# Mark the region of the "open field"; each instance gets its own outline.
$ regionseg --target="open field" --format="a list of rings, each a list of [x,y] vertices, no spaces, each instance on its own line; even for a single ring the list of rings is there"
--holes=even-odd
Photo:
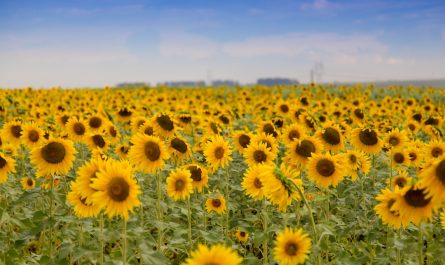
[[[335,86],[311,84],[279,87],[193,88],[171,89],[164,88],[98,89],[30,89],[0,90],[0,264],[174,264],[197,265],[269,264],[445,264],[445,215],[443,209],[445,198],[445,89],[397,87],[375,88],[371,85]]]

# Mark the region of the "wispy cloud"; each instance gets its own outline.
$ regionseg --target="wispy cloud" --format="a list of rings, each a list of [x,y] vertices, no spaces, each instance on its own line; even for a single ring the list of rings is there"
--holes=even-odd
[[[320,10],[328,8],[331,4],[327,1],[329,0],[316,0],[312,1],[301,4],[301,9],[306,10],[314,9],[315,10]]]
[[[161,34],[160,43],[160,55],[168,57],[183,57],[194,60],[199,59],[207,58],[213,56],[217,52],[218,48],[218,44],[209,39],[205,37],[188,33],[182,32],[170,32]]]

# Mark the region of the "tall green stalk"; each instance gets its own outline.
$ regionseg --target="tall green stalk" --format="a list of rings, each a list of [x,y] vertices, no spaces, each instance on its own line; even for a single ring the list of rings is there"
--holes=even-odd
[[[127,222],[123,217],[123,222],[122,239],[123,243],[122,250],[122,257],[123,265],[126,265],[127,263],[127,229]]]
[[[192,235],[191,218],[192,215],[190,202],[190,198],[189,196],[187,200],[187,204],[188,216],[187,214],[188,220],[188,234],[189,248],[192,249],[193,249],[192,239]]]

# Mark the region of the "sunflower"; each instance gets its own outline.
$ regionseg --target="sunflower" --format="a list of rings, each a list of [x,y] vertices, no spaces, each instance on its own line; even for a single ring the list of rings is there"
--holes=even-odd
[[[143,125],[147,123],[147,119],[145,117],[141,116],[136,116],[138,117],[133,117],[131,120],[131,126],[132,130],[134,133],[138,132],[139,128],[143,126]]]
[[[346,174],[351,176],[351,177],[353,181],[357,179],[358,175],[358,171],[361,170],[363,173],[368,174],[371,168],[371,164],[368,157],[367,158],[366,154],[360,151],[353,150],[349,150],[345,153],[344,153],[340,155],[344,157],[343,161],[347,164],[345,166]]]
[[[105,124],[105,119],[99,115],[92,115],[92,116],[88,118],[88,130],[92,132],[97,132],[101,131],[101,130]]]
[[[115,152],[119,157],[123,159],[127,158],[128,153],[130,148],[127,144],[120,144],[115,147]]]
[[[293,142],[305,136],[306,135],[306,131],[305,128],[297,123],[292,123],[294,124],[291,124],[285,128],[282,135],[282,139],[285,144],[289,145]]]
[[[168,159],[169,155],[164,144],[158,137],[154,136],[150,136],[143,134],[139,133],[139,134],[134,135],[131,141],[133,144],[130,149],[128,156],[129,160],[137,166],[141,170],[147,173],[153,173],[160,169],[164,166],[164,161]]]
[[[85,141],[87,144],[92,150],[97,149],[106,150],[108,147],[108,143],[104,135],[99,133],[91,133],[85,137]]]
[[[171,136],[174,135],[175,131],[175,127],[174,123],[172,119],[168,114],[164,113],[160,113],[154,117],[152,123],[155,129],[155,131],[159,133],[159,135],[166,138]]]
[[[292,265],[303,264],[308,258],[308,254],[310,253],[311,245],[311,241],[307,233],[303,232],[302,228],[296,229],[286,227],[284,231],[278,233],[275,243],[274,254],[274,259],[281,265]]]
[[[369,154],[377,154],[381,149],[383,144],[381,140],[379,138],[378,134],[375,130],[368,128],[355,128],[351,133],[351,143],[359,150]]]
[[[344,168],[342,165],[342,160],[340,155],[332,156],[329,154],[315,154],[309,158],[307,165],[308,173],[308,178],[315,182],[318,186],[325,187],[334,186],[335,188],[342,179],[343,179],[344,175]]]
[[[220,167],[226,167],[232,159],[231,156],[231,151],[229,143],[225,141],[223,137],[217,135],[212,137],[210,142],[207,142],[204,149],[204,153],[206,160],[210,165],[210,167],[214,170]]]
[[[265,143],[258,143],[256,144],[252,144],[247,147],[244,151],[243,154],[246,160],[247,166],[251,166],[259,164],[267,164],[272,163],[276,156],[276,154],[271,152],[271,151],[267,146]]]
[[[432,141],[424,147],[424,151],[423,152],[425,156],[426,159],[430,160],[440,158],[444,156],[445,156],[445,142],[439,141]]]
[[[397,186],[397,188],[401,189],[410,184],[412,179],[409,176],[408,178],[408,173],[405,171],[401,171],[398,175],[391,179],[391,186],[394,190]]]
[[[319,131],[315,134],[318,138],[323,144],[326,150],[338,151],[344,148],[344,137],[341,133],[340,127],[339,129],[338,126],[331,124],[328,125],[326,125],[322,131]]]
[[[407,165],[410,163],[410,158],[407,152],[406,153],[406,149],[395,149],[390,152],[392,164],[394,168],[394,166]]]
[[[222,245],[215,245],[210,247],[210,248],[204,245],[200,244],[197,249],[191,253],[191,257],[186,260],[182,265],[238,265],[242,263],[243,259],[233,249],[226,247]]]
[[[445,196],[444,198],[445,190],[445,157],[435,161],[429,166],[424,169],[420,174],[421,178],[421,182],[424,186],[428,192],[430,196],[439,201],[445,201]]]
[[[22,186],[23,190],[29,190],[35,188],[35,180],[29,177],[24,177],[22,178],[21,178],[20,182]]]
[[[303,190],[302,181],[297,177],[301,174],[299,172],[289,167],[287,167],[283,164],[281,164],[279,169],[272,165],[260,165],[261,169],[259,169],[261,172],[259,176],[261,182],[264,195],[270,202],[278,207],[278,211],[283,212],[287,212],[287,207],[291,204],[293,200],[301,200],[300,194],[292,185],[298,185],[301,191]]]
[[[181,161],[189,158],[193,155],[192,154],[190,146],[185,139],[181,138],[182,137],[174,136],[169,142],[169,152],[174,159],[178,161]]]
[[[237,240],[238,241],[242,243],[248,242],[247,241],[249,236],[247,232],[239,229],[240,228],[238,228],[235,233],[235,236]]]
[[[167,193],[172,199],[176,201],[180,200],[184,200],[190,197],[190,194],[193,193],[193,188],[191,175],[190,171],[184,169],[180,169],[175,172],[171,173],[166,179],[167,185]]]
[[[252,136],[250,132],[242,131],[236,131],[233,137],[233,142],[235,146],[236,149],[241,152],[246,149],[249,145],[251,141]]]
[[[271,122],[262,122],[258,128],[258,134],[262,134],[263,133],[267,135],[271,135],[275,138],[277,138],[279,135],[275,128],[274,124]]]
[[[297,141],[293,142],[290,146],[287,152],[289,157],[292,162],[301,165],[305,165],[310,157],[315,154],[321,153],[322,149],[323,151],[322,145],[318,139],[314,137],[310,137],[306,136]]]
[[[404,218],[402,218],[398,211],[394,210],[393,207],[399,195],[395,192],[387,189],[381,191],[381,193],[376,198],[380,203],[373,208],[384,224],[396,229],[398,229],[401,227],[405,227],[410,223]]]
[[[105,125],[105,129],[104,131],[107,136],[108,134],[108,139],[113,143],[117,143],[120,137],[119,131],[117,127],[113,124],[110,122],[109,122]]]
[[[74,184],[72,184],[72,190],[67,194],[67,200],[73,207],[74,205],[74,211],[75,215],[79,218],[91,218],[95,217],[100,213],[101,209],[96,205],[91,203],[92,202],[87,202],[87,200],[81,196],[78,190],[79,189],[73,188],[73,186],[78,186]]]
[[[44,133],[43,130],[38,127],[33,123],[28,123],[30,124],[26,124],[23,126],[23,130],[21,136],[22,141],[27,147],[32,149],[33,148],[39,145],[43,140]]]
[[[441,225],[444,230],[445,230],[445,211],[441,211],[443,212],[440,214]]]
[[[407,135],[405,131],[401,131],[397,128],[392,130],[385,135],[384,142],[385,146],[386,146],[389,148],[399,148],[404,146],[408,141],[409,140]]]
[[[12,121],[5,123],[3,126],[2,132],[1,134],[3,139],[7,142],[9,142],[16,145],[20,143],[20,139],[22,132],[22,125],[20,122],[16,121]]]
[[[262,171],[262,167],[255,165],[255,166],[248,168],[244,175],[244,178],[241,184],[247,195],[256,200],[258,200],[262,199],[264,194],[263,191],[263,185],[261,181],[259,176]]]
[[[4,155],[5,154],[0,153],[0,183],[6,182],[8,177],[8,173],[14,173],[15,171],[15,160],[11,158]]]
[[[277,153],[278,151],[278,143],[276,139],[270,134],[261,133],[253,136],[250,144],[256,145],[259,143],[265,143],[272,153]]]
[[[151,123],[147,122],[140,126],[138,132],[141,133],[146,134],[144,135],[152,136],[156,135],[155,128]]]
[[[76,180],[75,185],[77,185],[77,191],[82,198],[82,199],[86,199],[87,202],[90,202],[93,194],[97,191],[91,187],[91,183],[97,178],[97,174],[102,166],[105,165],[103,161],[99,159],[93,159],[83,165],[77,170],[76,175]]]
[[[408,156],[410,166],[415,167],[416,167],[419,165],[423,158],[423,155],[417,147],[411,145],[405,149]]]
[[[126,221],[128,219],[129,211],[132,212],[134,207],[140,206],[140,202],[137,197],[141,193],[140,188],[132,174],[132,169],[130,165],[127,161],[118,161],[108,160],[100,169],[96,177],[93,181],[90,188],[97,190],[92,196],[91,202],[96,205],[101,209],[105,209],[105,211],[110,218],[116,215],[123,217]]]
[[[72,141],[59,138],[53,138],[46,141],[36,148],[33,149],[31,153],[31,163],[35,165],[38,169],[38,175],[41,176],[56,174],[66,175],[72,167],[75,157],[76,152],[73,145]]]
[[[397,198],[391,210],[394,210],[398,212],[403,220],[418,225],[421,221],[426,220],[431,220],[433,213],[437,207],[437,203],[433,201],[431,197],[427,193],[427,191],[423,185],[418,183],[412,185],[408,185],[398,192]]]
[[[226,203],[225,199],[223,195],[220,195],[216,197],[212,197],[207,199],[205,204],[207,212],[215,212],[219,214],[223,214],[226,210]]]
[[[65,127],[65,130],[72,141],[82,141],[85,136],[87,133],[87,126],[83,120],[79,120],[77,117],[71,117]]]
[[[195,164],[188,164],[190,165],[185,165],[183,168],[189,171],[191,175],[193,188],[197,190],[198,192],[202,192],[204,188],[208,186],[208,174],[207,170],[203,167],[199,165]]]
[[[132,117],[133,113],[134,112],[130,109],[126,107],[121,107],[118,112],[116,114],[118,115],[116,115],[119,121],[124,123],[130,121]]]

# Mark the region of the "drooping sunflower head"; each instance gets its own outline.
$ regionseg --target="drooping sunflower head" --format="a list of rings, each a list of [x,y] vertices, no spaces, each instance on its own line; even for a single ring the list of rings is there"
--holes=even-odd
[[[213,196],[207,199],[205,204],[207,212],[215,212],[219,214],[223,214],[226,210],[226,203],[225,199],[223,195],[218,195],[220,196]]]
[[[351,133],[351,143],[359,150],[369,154],[374,154],[379,153],[381,149],[383,144],[379,137],[378,133],[374,130],[369,128],[355,128]]]
[[[174,135],[175,131],[175,127],[174,122],[172,118],[169,114],[165,113],[160,113],[154,117],[152,123],[155,129],[159,134],[161,136],[166,138],[171,136]]]
[[[210,248],[204,245],[200,244],[196,250],[192,252],[190,257],[183,263],[180,265],[237,265],[241,264],[243,260],[238,253],[233,250],[232,248],[226,247],[222,245],[215,245],[210,247]]]
[[[235,146],[236,149],[241,152],[247,148],[251,142],[252,136],[250,132],[242,131],[236,131],[233,137],[233,142]]]
[[[85,140],[88,145],[91,149],[97,149],[106,150],[108,147],[108,141],[105,136],[104,134],[98,133],[91,133],[85,137]]]
[[[135,179],[132,173],[132,169],[130,165],[127,161],[121,161],[107,160],[97,174],[97,178],[94,179],[91,188],[97,191],[92,195],[91,200],[92,204],[97,205],[100,209],[104,209],[107,214],[111,219],[114,216],[119,216],[125,219],[128,219],[129,213],[133,211],[134,208],[140,205],[140,202],[137,196],[141,193],[140,188]]]
[[[127,122],[130,121],[134,114],[134,111],[130,108],[126,107],[122,107],[117,111],[116,115],[119,121],[123,122]]]
[[[149,136],[145,134],[140,133],[133,136],[131,142],[133,143],[128,154],[130,161],[137,166],[139,170],[149,173],[152,173],[163,167],[165,162],[169,157],[167,149],[162,141],[158,137],[154,136]]]
[[[325,126],[323,130],[317,132],[316,134],[318,138],[323,144],[326,150],[330,150],[335,151],[341,150],[344,146],[344,137],[341,133],[341,129],[337,126],[332,124],[329,124]]]
[[[279,135],[276,129],[275,128],[274,124],[271,122],[261,122],[259,126],[258,127],[258,134],[264,133],[264,134],[268,135],[272,135],[272,137],[277,138]]]
[[[398,199],[400,199],[397,193],[389,189],[381,190],[381,193],[376,198],[379,203],[374,208],[378,216],[379,216],[383,223],[393,228],[397,229],[401,227],[405,227],[410,223],[407,219],[401,217],[400,213],[396,210],[392,209],[395,203]]]
[[[310,252],[311,246],[311,241],[307,233],[303,232],[302,228],[296,229],[286,227],[284,231],[278,233],[275,243],[274,253],[274,257],[276,261],[280,264],[284,264],[288,265],[293,264],[303,264],[308,258]]]
[[[288,150],[288,155],[293,163],[304,165],[308,162],[308,159],[314,154],[322,153],[320,152],[323,150],[322,145],[318,139],[314,137],[305,137],[297,141],[293,142]]]
[[[181,161],[185,159],[190,158],[192,154],[191,149],[189,145],[186,141],[186,140],[180,137],[176,136],[172,138],[171,138],[169,142],[169,151],[173,158],[174,157],[177,161]]]
[[[203,167],[199,165],[195,164],[188,164],[190,165],[185,165],[183,168],[189,171],[192,179],[192,182],[193,188],[197,190],[198,192],[202,192],[204,188],[208,186],[208,174],[207,170]]]
[[[193,188],[191,175],[190,171],[184,169],[180,169],[175,172],[171,173],[167,178],[167,193],[169,197],[176,201],[180,200],[184,200],[190,197],[193,192]]]
[[[35,165],[38,169],[37,175],[42,176],[50,175],[55,174],[59,174],[64,175],[68,173],[72,166],[74,161],[76,152],[73,145],[72,141],[59,138],[54,138],[43,142],[42,144],[32,150],[31,155],[31,163]]]
[[[76,180],[75,185],[77,185],[77,190],[81,197],[91,203],[92,195],[98,190],[92,189],[91,185],[97,177],[97,175],[99,172],[100,168],[104,165],[104,161],[100,159],[92,159],[83,165],[77,170],[76,175]]]
[[[421,182],[428,192],[430,197],[431,197],[436,201],[440,202],[445,201],[443,194],[445,194],[445,156],[444,158],[436,160],[430,165],[423,169],[420,174],[421,178]]]

